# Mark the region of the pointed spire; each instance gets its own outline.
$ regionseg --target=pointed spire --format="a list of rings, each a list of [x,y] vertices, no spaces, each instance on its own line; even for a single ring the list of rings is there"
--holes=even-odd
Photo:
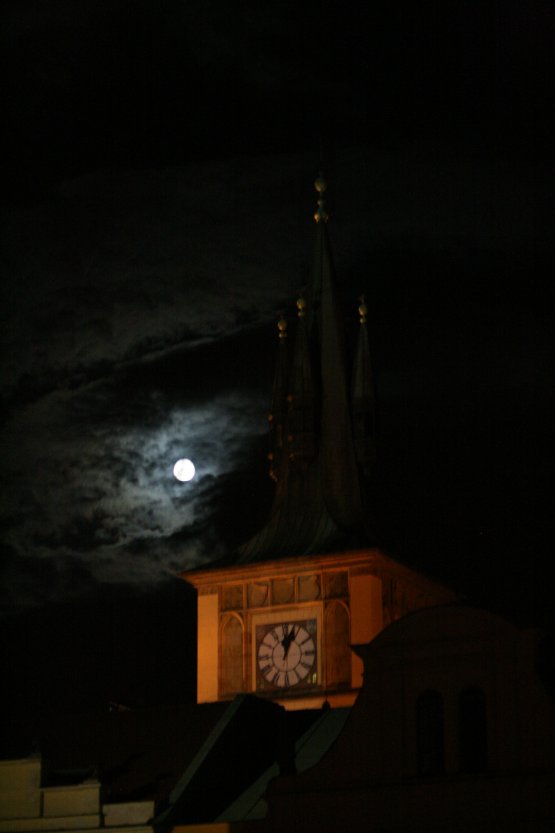
[[[374,468],[376,452],[375,443],[375,399],[367,327],[367,316],[368,310],[363,294],[359,300],[358,310],[360,323],[358,340],[353,369],[352,402],[353,424],[353,432],[357,461],[365,477],[370,478]]]
[[[324,500],[336,522],[344,528],[354,528],[360,519],[361,499],[351,426],[350,403],[342,322],[336,297],[334,270],[327,224],[328,215],[321,195],[318,201],[318,210],[315,215],[317,226],[313,286],[320,365],[321,387],[322,391],[320,461]],[[315,183],[317,192],[322,195],[326,189],[326,183],[320,174]]]

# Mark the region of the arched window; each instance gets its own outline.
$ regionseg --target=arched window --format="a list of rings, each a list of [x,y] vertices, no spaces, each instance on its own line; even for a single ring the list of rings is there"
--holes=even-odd
[[[488,763],[487,730],[486,696],[484,690],[477,686],[471,686],[461,690],[459,697],[459,762],[461,771],[470,773],[486,770]]]
[[[351,660],[350,637],[350,623],[348,609],[340,602],[333,602],[327,607],[325,615],[325,675],[327,687],[351,686]]]
[[[237,616],[228,616],[222,624],[221,639],[221,665],[220,690],[222,695],[235,694],[244,690],[243,671],[243,624]]]
[[[419,695],[416,702],[417,746],[417,767],[419,775],[428,776],[441,774],[445,771],[444,758],[444,714],[443,699],[440,693],[434,690],[426,690]]]

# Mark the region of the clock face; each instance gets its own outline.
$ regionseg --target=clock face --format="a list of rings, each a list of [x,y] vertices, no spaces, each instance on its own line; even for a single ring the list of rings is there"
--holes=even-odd
[[[302,684],[309,685],[316,683],[316,619],[311,620],[293,621],[257,627],[257,659],[259,687],[286,689]]]

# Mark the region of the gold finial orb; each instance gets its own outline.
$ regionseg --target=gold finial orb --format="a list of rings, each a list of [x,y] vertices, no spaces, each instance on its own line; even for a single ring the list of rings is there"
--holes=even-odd
[[[321,172],[317,177],[315,181],[314,186],[316,190],[319,194],[323,194],[327,188],[327,184]]]
[[[279,334],[279,339],[283,339],[287,337],[287,322],[282,315],[279,320],[277,325]]]
[[[319,199],[317,202],[317,209],[314,214],[314,218],[317,223],[321,222],[328,222],[329,216],[325,208],[325,203],[323,199]]]
[[[365,324],[367,316],[368,310],[367,306],[365,302],[364,295],[361,295],[359,300],[360,302],[358,308],[360,319],[360,324]]]
[[[296,304],[298,312],[298,317],[301,318],[305,316],[306,306],[306,301],[303,296],[300,296],[297,301]]]
[[[325,207],[325,203],[323,195],[327,188],[327,184],[321,172],[316,179],[314,185],[316,190],[319,195],[319,199],[317,201],[317,208],[314,214],[314,219],[317,223],[322,222],[327,222],[329,217]]]

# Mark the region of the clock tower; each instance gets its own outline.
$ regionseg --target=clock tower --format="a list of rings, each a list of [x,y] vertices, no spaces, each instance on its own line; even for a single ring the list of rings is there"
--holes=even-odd
[[[370,642],[385,625],[410,611],[453,600],[452,592],[392,559],[376,546],[372,527],[369,494],[374,474],[375,452],[374,399],[364,299],[358,306],[359,332],[350,381],[343,341],[342,325],[335,296],[334,275],[325,198],[326,183],[320,175],[316,181],[315,245],[311,292],[297,300],[297,315],[293,334],[283,318],[278,323],[278,352],[269,422],[270,437],[269,474],[275,482],[275,497],[267,524],[239,549],[232,561],[180,574],[198,590],[197,702],[227,700],[244,691],[273,699],[290,708],[320,707],[326,701],[333,706],[352,705],[362,684],[362,664],[350,646]]]

